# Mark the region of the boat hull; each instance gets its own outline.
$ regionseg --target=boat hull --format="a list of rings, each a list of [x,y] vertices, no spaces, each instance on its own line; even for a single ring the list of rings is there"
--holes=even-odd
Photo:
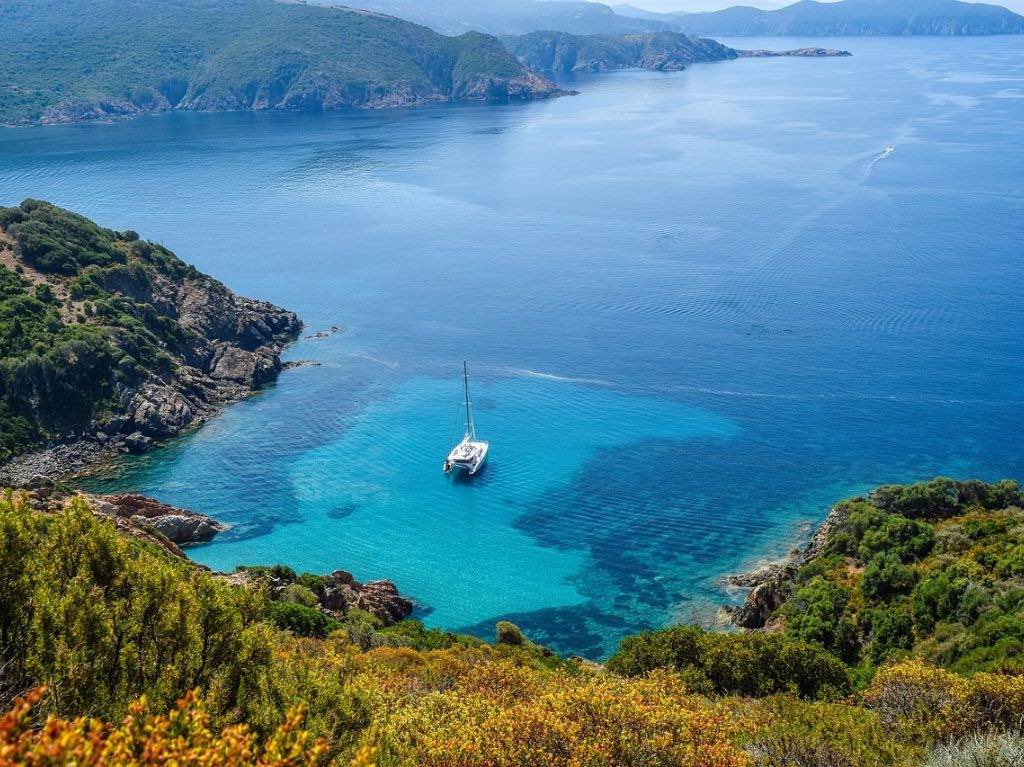
[[[444,470],[446,474],[457,472],[465,473],[471,476],[477,474],[486,461],[489,446],[487,442],[465,439],[451,451],[444,464]]]

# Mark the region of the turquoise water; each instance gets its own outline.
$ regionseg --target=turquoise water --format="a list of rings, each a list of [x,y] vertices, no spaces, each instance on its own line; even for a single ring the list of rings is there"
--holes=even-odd
[[[111,227],[136,229],[243,292],[295,309],[313,330],[340,324],[342,333],[292,346],[287,356],[321,363],[285,372],[276,386],[230,409],[198,432],[124,466],[96,487],[137,490],[217,516],[233,527],[216,542],[189,552],[211,567],[277,562],[319,572],[343,566],[361,579],[389,577],[414,598],[427,623],[490,635],[497,618],[512,618],[532,636],[567,652],[604,657],[624,633],[681,620],[714,621],[722,574],[783,552],[840,497],[880,483],[946,475],[1024,476],[1023,417],[1024,39],[829,40],[854,51],[853,59],[735,61],[670,74],[630,72],[578,78],[579,96],[530,105],[452,107],[334,115],[174,115],[113,125],[0,130],[0,203],[40,196],[84,212]],[[440,464],[458,429],[462,358],[470,359],[480,435],[492,442],[489,464],[472,482],[446,480]],[[747,47],[798,47],[820,40],[746,41]]]

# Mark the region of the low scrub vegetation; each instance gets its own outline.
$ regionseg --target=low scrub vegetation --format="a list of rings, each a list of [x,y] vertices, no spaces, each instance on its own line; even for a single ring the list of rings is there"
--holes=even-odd
[[[839,505],[840,523],[833,529],[823,555],[807,563],[799,573],[791,595],[779,612],[788,637],[821,645],[856,669],[855,676],[866,681],[880,664],[912,654],[957,671],[1024,671],[1024,510],[1024,493],[1017,482],[961,482],[940,478],[921,484],[881,487],[866,498],[854,498]]]
[[[317,576],[267,570],[268,578],[286,574],[291,584],[273,601],[257,578],[240,587],[140,541],[124,538],[77,499],[57,515],[39,515],[13,494],[0,500],[0,672],[0,763],[35,765],[343,765],[387,767],[579,767],[944,767],[959,764],[999,767],[1019,763],[1024,711],[1024,678],[1009,661],[962,673],[912,653],[925,645],[918,637],[902,658],[882,658],[867,680],[818,643],[784,633],[716,634],[693,628],[674,628],[629,638],[605,667],[556,657],[509,623],[498,626],[494,645],[407,621],[385,628],[357,610],[315,626],[292,615],[322,614],[308,597],[323,585]],[[943,524],[1006,530],[1007,506],[946,515]],[[911,525],[899,546],[921,553],[915,539],[929,537]],[[907,563],[934,555],[936,543]]]

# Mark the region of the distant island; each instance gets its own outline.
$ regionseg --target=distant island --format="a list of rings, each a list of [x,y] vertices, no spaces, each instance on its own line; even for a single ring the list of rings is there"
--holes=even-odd
[[[274,380],[282,369],[280,350],[302,330],[295,314],[265,302],[238,296],[219,282],[184,263],[166,248],[139,238],[135,232],[106,229],[81,216],[45,202],[28,199],[18,207],[0,208],[0,484],[24,485],[37,476],[60,476],[80,470],[117,452],[145,452],[158,441],[204,422],[224,403],[238,399]]]
[[[1001,6],[948,0],[843,0],[839,2],[817,2],[813,0],[802,1],[777,10],[762,10],[754,7],[736,6],[713,12],[653,14],[630,6],[617,6],[616,11],[621,15],[637,14],[649,22],[657,22],[697,35],[742,36],[910,36],[928,35],[949,36],[1016,34],[1024,34],[1024,17]]]
[[[451,38],[400,19],[359,10],[257,0],[10,0],[0,4],[0,124],[63,123],[177,110],[330,110],[349,107],[372,108],[458,101],[527,100],[563,94],[553,82],[530,71],[507,52],[496,38],[474,32]]]
[[[728,60],[743,57],[775,57],[779,56],[828,57],[851,56],[848,51],[820,48],[807,48],[788,51],[736,50],[710,39],[696,38],[677,32],[664,32],[629,35],[574,35],[558,32],[536,32],[527,35],[502,38],[509,50],[525,65],[538,71],[556,73],[589,71],[594,72],[624,69],[643,69],[655,71],[680,71],[695,63]]]

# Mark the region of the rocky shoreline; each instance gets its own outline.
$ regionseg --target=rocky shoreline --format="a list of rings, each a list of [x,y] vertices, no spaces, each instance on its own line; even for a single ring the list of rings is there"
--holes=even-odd
[[[150,375],[136,387],[123,387],[118,393],[119,410],[95,418],[88,428],[45,448],[15,457],[0,468],[0,486],[29,487],[41,478],[61,480],[105,467],[122,454],[143,454],[161,442],[202,425],[226,405],[243,398],[272,383],[286,366],[279,357],[286,346],[300,335],[303,325],[294,313],[265,302],[238,296],[216,281],[201,278],[174,285],[157,285],[163,295],[146,297],[163,302],[164,309],[193,334],[191,347],[175,357],[176,368],[169,376]]]
[[[335,570],[328,576],[298,576],[286,568],[277,567],[269,568],[241,568],[230,574],[217,574],[221,578],[232,585],[252,587],[261,584],[266,586],[272,599],[288,602],[288,588],[298,586],[309,590],[317,600],[315,607],[331,617],[341,618],[354,609],[361,610],[373,616],[385,626],[392,625],[410,616],[414,607],[413,601],[401,595],[393,582],[385,579],[360,583],[349,571]]]
[[[61,510],[75,497],[81,497],[89,506],[95,515],[113,521],[119,532],[127,536],[153,543],[176,557],[188,559],[180,547],[209,541],[228,527],[208,516],[172,506],[138,494],[96,495],[71,491],[49,481],[37,479],[34,487],[23,490],[25,500],[34,510],[46,513],[55,513]]]
[[[21,491],[31,509],[48,514],[60,512],[74,497],[82,498],[96,516],[113,522],[119,533],[157,546],[173,556],[189,562],[196,567],[207,569],[188,558],[182,547],[209,541],[228,527],[208,516],[160,502],[135,493],[102,495],[72,492],[47,481],[39,481],[35,487]],[[317,609],[332,617],[341,618],[355,608],[374,616],[385,627],[411,616],[414,606],[413,601],[402,595],[391,580],[357,581],[349,571],[336,570],[328,576],[302,576],[304,582],[312,582],[311,590],[318,600]],[[299,577],[286,568],[242,568],[233,573],[213,573],[234,586],[249,587],[265,585],[272,599],[287,601],[286,589],[299,581]]]
[[[796,549],[783,561],[748,572],[726,576],[725,583],[730,586],[749,589],[743,604],[737,607],[727,606],[723,608],[731,623],[739,628],[750,630],[772,629],[771,617],[784,603],[791,596],[800,568],[823,553],[832,531],[844,523],[847,514],[842,507],[833,507],[825,519],[817,528],[806,545]]]

